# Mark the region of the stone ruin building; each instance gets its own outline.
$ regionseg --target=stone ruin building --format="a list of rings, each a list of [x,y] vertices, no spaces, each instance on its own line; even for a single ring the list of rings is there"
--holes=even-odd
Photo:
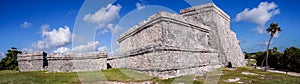
[[[107,66],[114,68],[123,68],[135,70],[154,76],[162,78],[168,78],[186,75],[202,75],[217,68],[226,66],[230,62],[234,68],[247,65],[235,34],[230,28],[230,17],[213,3],[209,3],[184,9],[180,11],[180,15],[166,12],[161,12],[151,16],[145,21],[140,22],[138,26],[134,26],[124,33],[120,35],[118,41],[120,45],[120,54],[117,56],[113,56],[107,59],[107,54],[103,53],[91,54],[87,53],[79,54],[52,54],[48,55],[44,53],[37,53],[22,55],[18,55],[19,69],[22,71],[26,71],[43,70],[46,65],[49,72],[64,72],[69,71],[73,72],[82,71],[92,71],[96,70],[107,69]]]
[[[95,71],[99,70],[106,69],[107,55],[107,53],[91,53],[71,54],[48,54],[44,52],[33,52],[35,53],[31,53],[19,54],[17,59],[18,61],[19,70],[22,71],[33,71],[46,70],[50,72],[71,72],[90,71]]]
[[[236,35],[230,28],[230,17],[213,3],[208,3],[210,4],[206,4],[184,9],[180,11],[180,15],[163,12],[150,16],[147,21],[140,22],[138,26],[133,27],[121,35],[120,35],[118,40],[120,45],[120,56],[108,59],[108,61],[112,67],[119,68],[124,68],[131,69],[143,72],[150,75],[159,77],[163,78],[167,78],[185,75],[202,75],[217,68],[226,66],[230,62],[234,67],[245,66],[246,63],[242,52],[239,45]]]

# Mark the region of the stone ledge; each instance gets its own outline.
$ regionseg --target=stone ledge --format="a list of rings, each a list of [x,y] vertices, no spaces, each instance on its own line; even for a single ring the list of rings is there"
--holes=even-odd
[[[59,54],[51,54],[47,55],[48,58],[63,57],[68,57],[66,58],[71,57],[107,57],[108,54],[106,53],[99,52],[101,53],[94,52],[91,52],[89,53],[73,53]]]
[[[191,66],[181,67],[177,67],[163,68],[164,69],[160,68],[152,68],[154,67],[150,68],[123,68],[126,69],[130,69],[140,71],[154,71],[161,72],[168,71],[179,70],[191,68],[202,67],[210,66],[221,65],[217,63],[213,63],[215,64],[202,64]]]
[[[229,21],[230,21],[230,16],[226,14],[226,13],[213,3],[209,3],[207,4],[201,5],[188,8],[180,10],[180,14],[182,15],[186,13],[192,12],[205,9],[209,9],[214,11],[221,15],[222,17],[223,15],[223,19],[224,18]],[[211,8],[213,9],[210,9]]]
[[[16,55],[19,57],[23,57],[36,56],[43,56],[44,52],[33,52],[29,53],[25,53]]]
[[[123,52],[121,52],[119,56],[115,56],[107,59],[110,60],[120,58],[134,57],[135,56],[142,54],[154,52],[169,51],[174,51],[187,52],[202,53],[217,53],[219,52],[210,51],[211,49],[204,50],[194,49],[195,50],[186,49],[174,48],[170,47],[162,46],[160,44],[156,45],[150,45],[143,47],[145,48],[140,48],[127,51]]]
[[[135,26],[131,28],[123,34],[119,36],[118,42],[120,43],[121,42],[127,38],[134,35],[139,32],[152,26],[154,25],[152,24],[156,24],[161,22],[165,22],[177,24],[185,26],[196,29],[203,32],[209,33],[210,29],[209,27],[204,25],[196,24],[189,23],[183,19],[179,19],[177,18],[183,18],[178,16],[177,14],[178,17],[176,18],[171,16],[173,15],[172,14],[164,12],[160,12],[162,13],[159,13],[155,15],[153,15],[157,17],[149,20],[151,21],[144,21],[145,23],[138,25],[140,26]]]
[[[95,57],[88,56],[90,57],[47,57],[48,60],[78,60],[91,59],[95,59],[106,58],[108,57],[101,57],[93,56]]]

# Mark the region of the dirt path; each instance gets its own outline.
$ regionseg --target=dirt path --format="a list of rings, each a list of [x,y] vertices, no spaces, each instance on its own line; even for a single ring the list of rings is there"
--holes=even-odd
[[[285,74],[293,76],[297,76],[300,77],[300,73],[292,72],[287,72],[273,69],[269,69],[266,71],[272,72]],[[257,67],[257,69],[263,70],[265,69],[261,67]]]

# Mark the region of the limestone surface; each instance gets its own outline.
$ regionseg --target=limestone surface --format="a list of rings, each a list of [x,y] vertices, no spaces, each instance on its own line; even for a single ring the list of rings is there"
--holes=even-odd
[[[175,77],[185,75],[202,75],[207,72],[226,65],[230,62],[232,63],[233,67],[245,66],[246,62],[243,55],[238,42],[236,35],[230,28],[230,17],[213,3],[208,3],[210,4],[206,4],[185,9],[180,11],[180,15],[163,12],[150,16],[146,21],[142,21],[139,25],[133,27],[119,37],[120,50],[119,55],[109,59],[108,61],[113,68],[125,68],[137,70],[148,74],[154,76],[165,78]]]

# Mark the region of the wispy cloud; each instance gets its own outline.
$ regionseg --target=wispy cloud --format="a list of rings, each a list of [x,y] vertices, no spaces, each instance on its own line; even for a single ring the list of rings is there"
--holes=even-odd
[[[257,24],[257,27],[253,29],[255,31],[260,34],[263,34],[265,29],[264,29],[266,22],[270,20],[273,16],[279,14],[280,12],[279,7],[278,9],[278,5],[273,2],[262,2],[258,5],[259,6],[251,9],[247,8],[243,11],[237,14],[236,18],[233,20],[238,21],[244,21],[251,22]]]
[[[146,6],[147,2],[144,0],[138,0],[140,1],[135,4],[137,9],[140,10],[144,9]]]
[[[101,8],[96,12],[91,14],[86,14],[83,19],[84,21],[97,24],[99,25],[98,28],[99,29],[101,29],[108,25],[108,24],[113,22],[117,19],[120,18],[119,12],[122,7],[120,6],[122,5],[115,5],[109,4],[105,7]]]
[[[145,8],[145,5],[138,2],[136,4],[136,8],[139,10],[141,10]]]
[[[89,42],[86,44],[81,45],[77,46],[72,49],[72,52],[78,53],[83,52],[89,52],[98,51],[96,50],[100,48],[98,48],[99,42],[97,41],[93,41]]]
[[[70,9],[68,12],[68,14],[73,14],[77,13],[77,11],[73,9]]]
[[[119,13],[122,7],[122,6],[118,4],[119,5],[115,5],[109,4],[105,7],[103,7],[99,9],[99,10],[94,13],[90,13],[85,15],[83,19],[86,22],[95,23],[93,24],[98,24],[97,29],[98,29],[100,34],[103,34],[110,31],[113,32],[114,28],[110,28],[112,27],[115,27],[115,23],[120,17]]]
[[[31,27],[31,23],[30,23],[27,21],[23,22],[20,26],[23,28],[27,28]]]

